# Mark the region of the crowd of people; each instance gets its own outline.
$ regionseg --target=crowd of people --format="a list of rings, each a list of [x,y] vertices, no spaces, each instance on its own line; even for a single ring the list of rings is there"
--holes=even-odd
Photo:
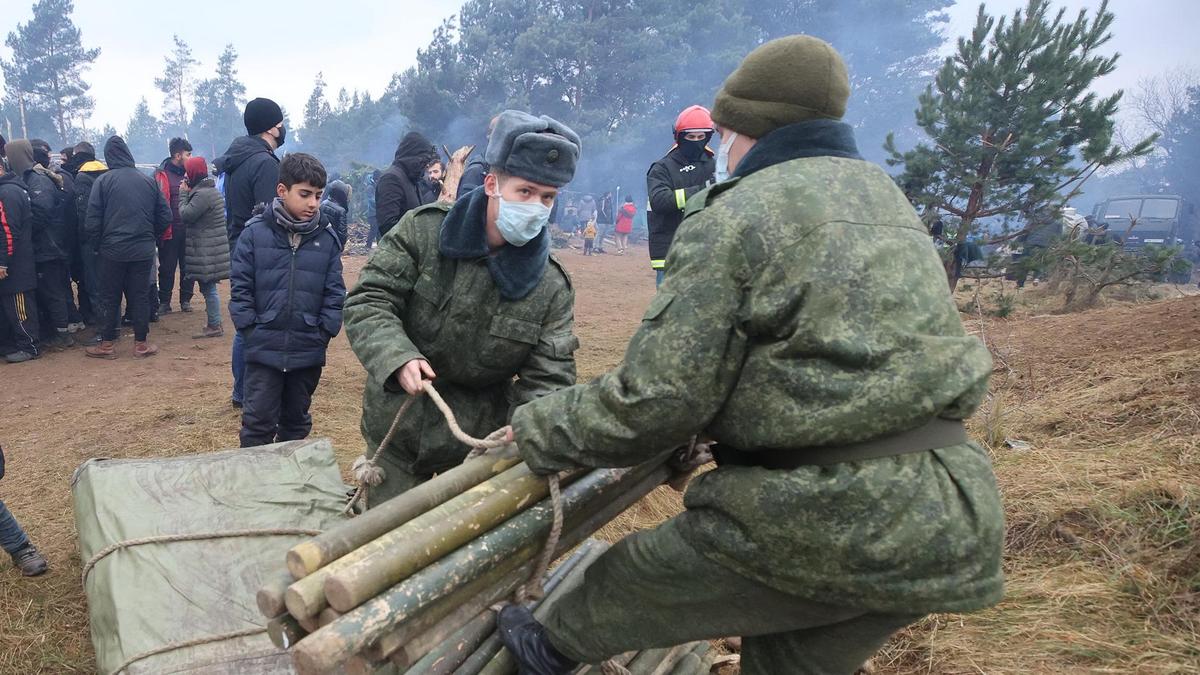
[[[932,612],[963,612],[994,605],[1002,596],[1003,512],[987,452],[969,440],[963,422],[982,402],[992,367],[987,348],[964,331],[928,230],[887,173],[862,159],[844,115],[851,90],[846,65],[829,43],[794,35],[757,47],[725,81],[711,111],[695,105],[678,115],[672,149],[648,171],[650,258],[660,286],[617,368],[587,383],[577,383],[574,290],[562,263],[550,255],[552,212],[581,159],[580,137],[561,121],[510,109],[491,119],[483,157],[451,156],[449,169],[461,182],[438,185],[442,166],[433,143],[415,131],[402,138],[391,165],[374,177],[372,220],[379,241],[351,290],[342,282],[343,223],[321,201],[336,191],[319,160],[304,153],[276,156],[287,135],[279,105],[261,97],[246,104],[246,133],[209,166],[180,140],[152,178],[138,171],[121,137],[107,139],[103,166],[84,143],[57,169],[44,143],[10,142],[0,193],[5,216],[0,292],[17,349],[10,361],[34,359],[45,344],[66,345],[84,295],[102,330],[87,355],[114,359],[122,296],[134,330],[134,355],[146,357],[157,351],[147,340],[152,307],[169,312],[178,278],[180,310],[189,311],[194,280],[207,304],[203,338],[221,334],[214,280],[231,278],[233,404],[242,407],[242,446],[304,438],[313,426],[309,410],[330,339],[345,326],[350,345],[366,372],[360,427],[376,481],[368,489],[373,507],[462,462],[468,451],[442,420],[431,382],[467,434],[507,440],[534,474],[668,462],[681,485],[699,464],[715,459],[717,467],[692,480],[681,515],[627,537],[597,559],[582,582],[543,615],[513,604],[497,614],[500,637],[523,673],[560,675],[618,654],[730,635],[743,636],[743,673],[853,672],[895,632]],[[628,195],[618,211],[609,194],[564,202],[562,217],[598,249],[610,223],[620,236],[637,211]],[[67,211],[75,217],[84,292],[72,303]],[[27,573],[41,571],[0,503],[0,538],[21,545]]]

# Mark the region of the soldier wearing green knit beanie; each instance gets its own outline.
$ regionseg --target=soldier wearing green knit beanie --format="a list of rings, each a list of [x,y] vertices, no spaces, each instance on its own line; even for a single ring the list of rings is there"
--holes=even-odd
[[[508,606],[499,616],[500,635],[525,674],[552,675],[627,652],[733,635],[742,636],[742,674],[853,673],[896,631],[930,613],[972,611],[995,604],[1002,596],[1003,511],[988,454],[968,438],[963,423],[986,395],[992,360],[980,340],[966,334],[947,290],[943,266],[924,225],[887,173],[859,157],[851,128],[841,121],[850,91],[845,65],[831,46],[815,37],[793,36],[762,44],[726,80],[711,112],[723,140],[716,164],[725,179],[690,198],[666,260],[665,278],[617,370],[517,407],[510,434],[527,464],[539,474],[583,467],[619,467],[659,461],[670,448],[688,447],[691,438],[707,439],[717,467],[693,479],[684,497],[685,511],[656,528],[633,533],[604,553],[539,623],[524,607]]]

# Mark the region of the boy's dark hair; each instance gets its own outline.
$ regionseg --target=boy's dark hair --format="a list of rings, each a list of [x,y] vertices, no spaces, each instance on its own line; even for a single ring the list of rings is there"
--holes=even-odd
[[[183,152],[191,152],[193,148],[189,141],[182,138],[177,137],[171,139],[169,143],[169,154],[173,156],[178,153]]]
[[[296,152],[287,154],[280,163],[279,170],[279,182],[289,189],[299,183],[307,183],[316,188],[321,189],[325,188],[327,177],[326,170],[318,159],[309,154]]]

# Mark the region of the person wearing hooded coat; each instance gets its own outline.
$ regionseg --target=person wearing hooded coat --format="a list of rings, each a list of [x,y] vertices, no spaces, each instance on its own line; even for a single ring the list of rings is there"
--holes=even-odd
[[[285,143],[286,135],[281,108],[272,100],[260,97],[249,101],[244,109],[243,120],[247,135],[234,140],[224,155],[213,161],[222,176],[222,193],[226,199],[229,243],[231,255],[247,221],[253,216],[256,206],[270,204],[274,200],[279,179],[279,158],[273,153]],[[235,334],[231,349],[231,368],[234,382],[231,394],[231,403],[240,409],[243,401],[243,379],[246,367],[244,341],[242,334]]]
[[[221,337],[223,332],[217,283],[230,277],[230,252],[228,247],[224,198],[216,188],[215,180],[210,176],[205,158],[196,156],[188,158],[185,163],[186,176],[180,187],[180,218],[184,229],[184,268],[188,280],[197,282],[202,296],[205,300],[206,322],[202,332],[192,337],[197,338]]]
[[[103,302],[101,296],[97,274],[98,254],[98,243],[88,236],[84,228],[91,190],[97,178],[108,170],[107,166],[96,158],[94,147],[90,143],[82,142],[75,146],[75,151],[70,161],[65,165],[68,171],[74,172],[75,184],[72,200],[76,215],[77,228],[82,274],[80,306],[88,308],[83,312],[85,321],[98,329],[101,322]]]
[[[417,132],[409,132],[401,141],[396,151],[391,166],[383,172],[376,186],[376,211],[381,239],[410,210],[422,205],[418,185],[427,167],[437,159],[437,153],[431,141]]]
[[[104,153],[109,169],[95,181],[90,195],[84,230],[97,244],[99,252],[98,276],[103,298],[103,318],[100,344],[87,348],[86,353],[90,357],[116,359],[114,343],[117,333],[121,294],[125,295],[129,304],[135,336],[134,356],[139,357],[153,356],[159,349],[147,341],[149,330],[149,288],[156,252],[156,243],[172,222],[171,210],[155,181],[138,170],[129,148],[120,136],[111,136],[106,143]]]
[[[78,225],[72,199],[74,192],[74,177],[58,159],[58,154],[52,155],[52,148],[46,140],[33,139],[34,156],[37,163],[54,174],[60,192],[56,196],[56,212],[60,222],[54,230],[57,244],[66,257],[63,265],[61,287],[65,294],[68,319],[68,333],[74,333],[84,328],[84,322],[71,285],[73,281],[79,281],[82,277],[80,263],[77,231]]]
[[[23,138],[8,143],[7,151],[10,168],[22,178],[27,189],[31,205],[33,242],[38,281],[36,292],[45,323],[41,325],[43,347],[64,349],[72,344],[68,331],[67,288],[67,256],[61,245],[62,216],[61,205],[66,196],[62,194],[61,177],[36,162],[32,142]]]
[[[351,188],[346,183],[335,179],[326,186],[325,196],[320,208],[325,223],[332,227],[339,240],[341,246],[344,250],[347,243]]]
[[[3,273],[0,277],[0,329],[0,351],[8,363],[24,362],[40,357],[39,326],[35,289],[37,281],[32,238],[32,210],[26,187],[19,174],[4,169],[0,162],[0,269]]]

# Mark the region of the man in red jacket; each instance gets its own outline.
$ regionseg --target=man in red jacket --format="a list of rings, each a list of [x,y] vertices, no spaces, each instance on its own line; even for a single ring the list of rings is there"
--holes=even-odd
[[[179,206],[179,186],[186,176],[184,164],[191,155],[192,147],[188,140],[176,137],[169,142],[169,157],[163,160],[154,177],[170,207],[172,216],[171,225],[158,242],[159,267],[157,297],[151,299],[152,307],[157,306],[157,315],[172,313],[171,299],[176,277],[176,267],[179,272],[179,300],[180,310],[186,313],[191,311],[190,301],[194,291],[194,282],[185,281],[184,249],[186,228],[181,225]]]

